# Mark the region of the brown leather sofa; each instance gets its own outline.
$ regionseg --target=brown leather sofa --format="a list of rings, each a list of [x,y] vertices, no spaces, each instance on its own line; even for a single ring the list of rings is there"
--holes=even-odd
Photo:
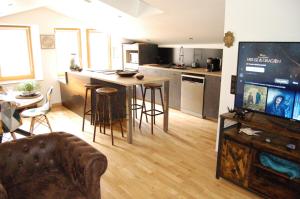
[[[77,137],[70,134],[60,132],[40,135],[22,139],[16,141],[0,144],[0,199],[100,199],[100,178],[107,168],[107,159],[104,155]]]

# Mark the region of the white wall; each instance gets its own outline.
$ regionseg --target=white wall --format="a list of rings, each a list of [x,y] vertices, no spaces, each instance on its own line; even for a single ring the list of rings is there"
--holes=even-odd
[[[85,35],[85,28],[84,24],[78,21],[72,19],[65,16],[52,11],[46,8],[40,8],[34,10],[13,15],[5,17],[0,18],[0,24],[26,25],[34,25],[34,29],[35,28],[39,29],[40,34],[54,34],[54,28],[82,28],[81,37],[82,35],[82,56],[83,64],[86,65],[86,42],[84,41]],[[40,51],[41,57],[41,63],[34,63],[38,65],[36,67],[42,68],[43,77],[43,81],[41,81],[42,92],[45,93],[49,86],[54,86],[54,90],[53,94],[52,103],[60,103],[61,101],[60,91],[59,84],[57,80],[56,59],[56,49],[45,49]],[[40,50],[40,44],[37,44],[34,50]],[[38,34],[33,35],[32,33],[32,37],[39,37]],[[39,39],[33,39],[33,41],[39,41]],[[36,33],[39,31],[33,31]]]
[[[225,23],[224,32],[231,31],[234,33],[235,39],[234,46],[230,48],[224,47],[223,50],[223,60],[222,83],[221,89],[220,112],[221,113],[227,112],[227,106],[233,107],[234,99],[234,95],[230,95],[230,81],[231,75],[236,75],[237,66],[238,46],[238,41],[300,41],[300,11],[299,13],[300,4],[300,0],[226,0],[225,15]]]
[[[300,41],[300,11],[299,13],[300,4],[300,0],[226,0],[225,9],[225,23],[224,32],[230,31],[234,32],[235,40],[234,44],[231,48],[223,47],[223,64],[221,90],[220,107],[219,113],[227,112],[227,107],[233,107],[234,103],[234,95],[230,95],[230,83],[231,75],[236,75],[238,51],[238,41]]]

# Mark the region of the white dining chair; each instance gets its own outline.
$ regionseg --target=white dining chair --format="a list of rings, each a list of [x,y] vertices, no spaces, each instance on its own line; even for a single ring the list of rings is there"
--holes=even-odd
[[[9,132],[14,140],[16,140],[15,130],[22,124],[20,120],[18,112],[16,112],[16,106],[15,102],[5,101],[0,101],[0,133],[3,137],[3,133]],[[1,140],[0,142],[1,144]]]
[[[31,118],[30,130],[30,134],[32,135],[35,128],[41,124],[48,127],[50,130],[51,133],[52,131],[52,130],[51,126],[47,117],[47,113],[50,111],[51,107],[50,100],[51,100],[51,96],[53,89],[53,87],[50,87],[47,92],[46,97],[46,99],[44,103],[41,107],[24,110],[21,114],[21,117],[24,118]],[[39,125],[35,126],[36,122]]]

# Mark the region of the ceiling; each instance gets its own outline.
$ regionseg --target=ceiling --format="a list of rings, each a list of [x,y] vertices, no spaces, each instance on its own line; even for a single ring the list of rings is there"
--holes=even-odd
[[[182,44],[197,43],[201,44],[218,43],[222,43],[224,27],[225,0],[132,0],[42,0],[0,0],[0,17],[18,13],[42,7],[46,7],[54,11],[87,23],[101,29],[107,30],[129,39],[152,42],[160,44]]]

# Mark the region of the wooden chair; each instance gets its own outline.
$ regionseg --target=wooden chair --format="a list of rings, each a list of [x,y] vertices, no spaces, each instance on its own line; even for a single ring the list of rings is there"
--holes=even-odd
[[[41,124],[48,127],[50,131],[51,132],[52,132],[52,128],[51,127],[48,119],[46,115],[50,110],[51,108],[50,99],[51,101],[51,95],[53,91],[53,87],[50,87],[47,92],[45,102],[41,107],[24,110],[21,114],[21,117],[26,118],[31,118],[30,130],[30,134],[33,135],[33,132],[36,127]],[[39,123],[38,124],[35,128],[35,123]]]
[[[83,118],[82,127],[82,131],[84,131],[85,123],[85,119],[86,115],[90,115],[91,117],[91,125],[94,125],[95,115],[92,110],[92,102],[93,98],[92,95],[94,91],[98,88],[102,87],[101,86],[97,84],[85,84],[85,97],[84,101]],[[87,110],[87,106],[88,94],[90,91],[90,100],[91,98],[90,102],[91,106],[89,110]]]
[[[132,104],[132,108],[131,109],[133,112],[133,121],[135,117],[137,120],[137,110],[142,109],[144,106],[145,108],[145,101],[142,101],[142,104],[138,104],[137,101],[137,90],[136,90],[137,88],[136,87],[138,86],[134,85],[133,88]],[[143,87],[141,84],[140,86],[142,98],[144,96],[144,92]],[[146,114],[146,120],[148,123],[148,118]]]
[[[151,83],[148,84],[144,84],[143,101],[142,105],[142,109],[140,119],[139,129],[140,127],[141,129],[142,117],[144,113],[147,117],[147,115],[151,117],[151,134],[153,134],[153,126],[155,123],[155,117],[158,115],[164,114],[164,104],[162,94],[162,89],[161,91],[162,86],[161,84]],[[146,109],[145,103],[145,99],[146,93],[149,88],[151,92],[151,109],[149,110]],[[160,110],[156,109],[155,96],[155,91],[158,90],[160,95],[162,110]]]
[[[94,127],[93,142],[95,142],[95,140],[97,124],[99,124],[100,131],[101,133],[101,125],[102,123],[104,127],[104,135],[105,133],[105,124],[109,122],[111,133],[111,137],[112,145],[114,145],[113,127],[112,122],[113,124],[112,112],[112,108],[113,100],[116,100],[116,95],[118,92],[118,90],[114,88],[108,87],[102,87],[104,88],[100,88],[96,89],[97,98],[96,107],[95,123]],[[122,124],[122,120],[119,115],[119,117],[117,120],[118,120],[121,128],[121,132],[123,138],[124,137]],[[115,108],[119,110],[119,105]]]

